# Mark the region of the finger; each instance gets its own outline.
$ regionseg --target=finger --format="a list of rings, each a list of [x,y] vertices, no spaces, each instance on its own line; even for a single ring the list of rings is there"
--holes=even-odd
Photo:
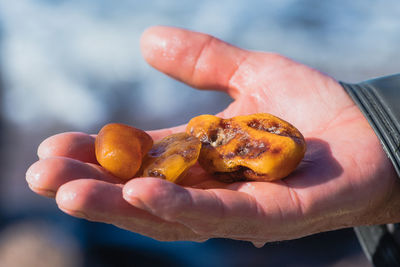
[[[92,163],[97,163],[94,147],[95,137],[84,133],[76,132],[67,132],[65,133],[61,133],[50,137],[44,140],[39,146],[38,151],[38,155],[40,159],[58,156],[63,157],[67,157],[71,158],[85,162]]]
[[[38,194],[49,197],[54,197],[60,186],[70,181],[82,178],[91,178],[109,182],[112,183],[122,183],[122,181],[106,171],[98,165],[83,162],[69,158],[59,157],[54,157],[48,158],[36,162],[27,170],[26,179],[31,189]]]
[[[238,69],[240,65],[246,58],[249,52],[230,45],[209,35],[199,33],[177,28],[157,26],[150,28],[144,32],[141,41],[141,46],[143,55],[150,65],[163,72],[194,87],[209,89],[217,89],[226,91],[234,97],[238,93],[235,88],[229,86],[229,81]]]
[[[167,222],[145,211],[132,206],[122,198],[122,190],[121,186],[101,181],[89,179],[80,179],[64,184],[57,193],[56,201],[60,209],[73,216],[95,221],[113,224],[121,228],[148,236],[158,240],[167,241],[185,240],[204,241],[205,239],[179,223],[175,223]]]
[[[39,146],[38,151],[38,155],[40,159],[45,159],[51,157],[66,157],[78,160],[83,162],[94,163],[98,163],[95,154],[95,136],[84,133],[78,132],[65,132],[50,137],[44,140]],[[185,125],[160,130],[148,131],[149,135],[156,141],[168,135],[179,132],[185,132]]]
[[[247,194],[225,189],[212,189],[206,190],[190,188],[185,188],[163,180],[154,178],[139,178],[131,181],[124,186],[123,194],[125,199],[134,206],[143,209],[168,221],[181,223],[187,226],[200,235],[208,235],[241,239],[254,240],[256,236],[260,235],[260,229],[263,229],[265,224],[263,211],[255,200]]]

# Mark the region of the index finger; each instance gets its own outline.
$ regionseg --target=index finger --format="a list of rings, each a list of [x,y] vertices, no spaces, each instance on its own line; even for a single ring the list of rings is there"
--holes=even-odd
[[[54,157],[63,157],[75,159],[84,162],[89,163],[93,163],[97,164],[97,159],[96,161],[94,142],[95,144],[95,136],[80,132],[66,132],[51,136],[46,139],[39,145],[37,153],[40,159],[44,159]]]
[[[98,163],[95,154],[95,135],[92,135],[80,132],[66,132],[47,137],[39,146],[37,152],[39,159],[44,159],[54,157],[63,157],[70,158],[88,163]],[[149,135],[156,141],[168,135],[179,132],[185,131],[186,124],[168,129],[162,129],[148,132]]]

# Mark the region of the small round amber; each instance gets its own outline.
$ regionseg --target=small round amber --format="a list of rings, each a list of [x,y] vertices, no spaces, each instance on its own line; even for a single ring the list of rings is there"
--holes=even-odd
[[[104,126],[99,132],[95,140],[95,151],[97,160],[99,164],[114,175],[125,180],[133,178],[140,168],[142,162],[142,158],[153,145],[153,140],[148,134],[141,130],[127,125],[116,123],[112,123]]]

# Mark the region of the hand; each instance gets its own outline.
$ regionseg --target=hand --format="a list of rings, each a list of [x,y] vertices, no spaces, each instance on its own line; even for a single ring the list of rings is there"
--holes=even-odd
[[[152,66],[172,77],[199,89],[212,89],[224,91],[234,97],[234,102],[218,116],[224,117],[261,112],[271,113],[288,121],[297,127],[305,136],[308,149],[304,159],[296,171],[283,180],[275,182],[241,182],[226,184],[217,182],[198,166],[193,167],[182,185],[176,185],[157,178],[136,178],[124,185],[97,165],[94,155],[94,137],[83,133],[64,133],[49,138],[40,145],[38,152],[40,160],[32,165],[27,173],[27,180],[32,190],[41,195],[55,197],[59,208],[70,215],[94,221],[104,222],[160,240],[188,240],[201,241],[216,237],[251,241],[258,247],[269,241],[292,239],[323,231],[366,224],[386,223],[399,221],[400,187],[393,168],[386,156],[377,137],[357,107],[334,79],[308,67],[276,54],[246,51],[235,47],[207,35],[169,27],[154,27],[145,32],[141,41],[144,57]],[[156,139],[177,131],[184,131],[182,127],[157,131],[149,133]]]

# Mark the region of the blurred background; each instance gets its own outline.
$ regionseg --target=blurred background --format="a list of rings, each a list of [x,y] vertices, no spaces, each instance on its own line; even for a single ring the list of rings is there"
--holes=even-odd
[[[150,68],[141,57],[139,46],[140,35],[147,27],[160,24],[182,27],[211,34],[243,48],[277,52],[318,69],[341,81],[354,82],[399,72],[400,15],[400,2],[396,0],[379,1],[363,0],[345,1],[279,0],[271,1],[253,0],[219,1],[103,0],[0,0],[0,167],[0,266],[153,266],[369,266],[352,230],[348,229],[315,235],[297,240],[268,244],[259,250],[246,242],[216,239],[199,244],[190,242],[160,242],[104,224],[90,222],[70,217],[58,210],[53,200],[38,196],[31,192],[25,182],[25,171],[37,159],[36,150],[41,141],[51,135],[66,131],[96,132],[107,122],[122,122],[147,130],[172,126],[187,122],[191,117],[204,113],[221,112],[232,100],[222,93],[197,91],[173,80]]]

